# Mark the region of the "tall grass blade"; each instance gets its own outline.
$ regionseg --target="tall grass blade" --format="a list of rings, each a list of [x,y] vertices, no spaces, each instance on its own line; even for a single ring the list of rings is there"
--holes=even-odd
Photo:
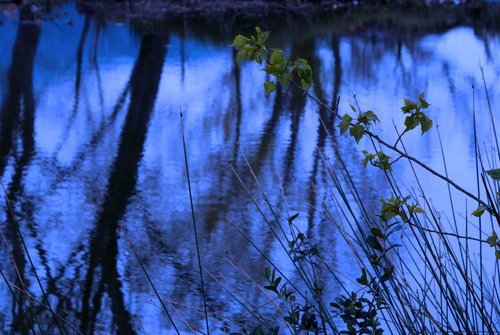
[[[58,329],[60,334],[65,334],[62,327],[59,322],[57,317],[48,299],[47,295],[39,277],[26,244],[22,233],[20,229],[18,224],[16,224],[18,234],[22,245],[27,257],[36,279],[37,283],[40,288],[44,300],[49,310]],[[17,221],[14,211],[12,207],[6,191],[4,183],[2,178],[0,178],[0,182],[4,195],[9,213],[14,221]]]
[[[189,169],[188,159],[186,146],[183,122],[183,115],[181,111],[180,116],[180,120],[182,141],[184,157],[187,179],[188,188],[192,219],[196,247],[201,287],[202,294],[204,307],[207,335],[210,334],[208,314],[207,304],[206,299],[206,294],[201,260],[199,242],[197,227],[195,216],[192,193],[190,176]]]
[[[157,290],[142,261],[137,252],[128,235],[126,228],[122,226],[122,230],[125,238],[129,244],[130,248],[131,249],[139,264],[148,281],[161,305],[163,310],[167,316],[177,334],[180,335],[180,333],[171,315],[166,307],[166,306]]]

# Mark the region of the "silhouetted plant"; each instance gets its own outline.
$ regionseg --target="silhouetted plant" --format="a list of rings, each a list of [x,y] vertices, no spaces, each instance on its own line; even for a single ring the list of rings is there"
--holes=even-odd
[[[270,34],[257,27],[255,36],[236,35],[232,45],[238,52],[237,61],[248,59],[264,66],[262,70],[273,78],[264,83],[265,94],[269,95],[280,85],[285,89],[291,84],[339,119],[339,134],[348,133],[358,143],[365,137],[369,137],[375,152],[363,151],[362,164],[378,167],[387,178],[392,196],[382,200],[379,214],[369,211],[338,151],[334,145],[335,156],[340,163],[340,168],[333,169],[324,157],[326,169],[338,197],[337,204],[344,204],[346,209],[338,219],[333,216],[326,202],[322,203],[327,218],[334,223],[351,249],[360,266],[361,276],[356,280],[360,291],[352,291],[342,286],[345,292],[329,304],[334,310],[327,310],[323,301],[323,285],[319,273],[324,267],[341,283],[333,270],[322,260],[320,250],[293,225],[296,215],[288,219],[289,235],[282,245],[296,268],[307,292],[302,292],[275,267],[265,270],[266,289],[275,293],[279,299],[289,306],[283,320],[290,333],[380,334],[387,329],[402,333],[448,333],[456,331],[470,333],[481,332],[499,332],[498,284],[494,284],[499,275],[498,265],[493,270],[490,292],[474,281],[484,279],[481,259],[479,269],[468,246],[452,247],[450,238],[492,246],[497,262],[500,257],[500,240],[493,228],[487,239],[458,234],[457,221],[452,232],[444,230],[440,218],[433,209],[415,173],[415,178],[422,192],[421,199],[411,195],[403,195],[399,184],[392,175],[393,165],[401,160],[417,165],[460,192],[479,206],[470,214],[478,218],[488,212],[491,221],[500,226],[498,182],[500,178],[500,168],[485,169],[482,162],[476,172],[482,179],[486,199],[470,192],[445,175],[428,166],[407,152],[403,140],[405,135],[419,126],[422,136],[432,128],[433,122],[427,114],[430,106],[422,92],[415,101],[405,99],[401,110],[406,119],[394,145],[390,144],[371,130],[380,121],[375,112],[350,105],[352,113],[341,115],[307,91],[313,84],[311,67],[305,59],[287,57],[282,49],[268,49],[265,44]],[[399,250],[403,248],[417,252],[404,258]],[[450,265],[443,262],[441,253],[446,253]],[[341,175],[347,186],[342,184],[337,174]],[[268,331],[279,332],[274,327]],[[407,262],[416,266],[411,269]],[[444,251],[437,250],[439,244]]]

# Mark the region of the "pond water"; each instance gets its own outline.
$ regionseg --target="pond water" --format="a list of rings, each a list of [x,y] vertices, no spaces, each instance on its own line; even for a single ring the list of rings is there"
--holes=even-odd
[[[238,18],[235,22],[191,19],[173,19],[162,22],[109,19],[102,13],[90,13],[71,3],[55,7],[45,20],[35,19],[31,6],[18,11],[10,7],[2,8],[0,31],[0,173],[9,203],[2,197],[0,217],[2,233],[1,270],[9,282],[43,300],[33,265],[54,310],[83,334],[170,334],[173,330],[132,250],[136,252],[181,329],[188,331],[185,321],[204,329],[201,293],[179,118],[182,111],[195,213],[198,228],[212,328],[219,330],[226,317],[242,317],[246,312],[231,294],[256,306],[264,295],[256,285],[264,282],[265,259],[232,225],[236,226],[293,277],[294,270],[238,178],[264,208],[262,189],[285,216],[299,213],[296,224],[315,241],[333,265],[354,278],[359,270],[334,227],[321,210],[322,198],[328,196],[328,182],[318,150],[328,150],[335,141],[369,201],[388,195],[383,175],[361,166],[361,151],[368,143],[357,146],[351,138],[338,136],[333,116],[319,111],[318,105],[294,89],[280,90],[265,98],[263,84],[267,77],[258,65],[245,63],[237,67],[230,43],[236,33],[248,34],[259,20]],[[473,192],[476,186],[472,114],[472,83],[476,83],[475,98],[479,133],[487,146],[491,143],[492,127],[480,70],[482,66],[496,125],[500,123],[495,107],[500,103],[500,38],[497,11],[485,9],[480,13],[462,10],[436,11],[430,20],[425,13],[380,11],[373,14],[359,10],[318,18],[282,18],[259,22],[272,33],[269,43],[310,61],[316,77],[312,92],[332,107],[340,96],[340,112],[348,112],[355,95],[361,108],[374,110],[382,121],[376,132],[393,142],[397,137],[392,122],[403,124],[400,109],[404,97],[414,99],[423,91],[431,105],[429,115],[439,127],[449,175]],[[55,325],[46,309],[17,292],[15,300],[4,280],[0,285],[0,333],[26,332],[25,327],[56,334]],[[436,127],[428,135],[409,134],[405,143],[414,156],[439,171],[445,171]],[[450,207],[445,187],[431,178],[426,185],[436,207],[446,212]],[[409,166],[396,164],[395,172],[403,181],[413,175]],[[34,313],[39,324],[26,325],[23,313]],[[330,137],[320,125],[319,114],[331,133]],[[253,180],[247,161],[259,182]],[[78,333],[66,324],[67,333]]]

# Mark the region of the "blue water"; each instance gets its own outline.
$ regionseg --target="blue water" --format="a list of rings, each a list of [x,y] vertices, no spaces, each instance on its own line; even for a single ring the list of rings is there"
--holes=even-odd
[[[331,116],[324,117],[335,138],[327,137],[320,126],[317,105],[299,92],[287,89],[264,97],[265,73],[255,64],[244,63],[237,67],[229,43],[236,32],[249,33],[252,23],[229,28],[214,23],[206,33],[196,20],[159,24],[109,20],[79,11],[72,3],[56,7],[46,19],[25,19],[31,14],[4,7],[0,29],[0,173],[12,211],[4,198],[1,203],[2,243],[0,266],[24,307],[20,309],[4,280],[0,284],[0,333],[40,332],[37,324],[25,324],[27,319],[37,319],[44,334],[58,331],[46,308],[39,307],[43,296],[23,245],[23,240],[55,312],[84,334],[169,334],[173,331],[132,250],[133,246],[181,329],[204,328],[198,270],[185,170],[179,114],[183,113],[196,219],[198,223],[211,320],[214,330],[247,313],[228,292],[237,292],[254,307],[267,300],[256,284],[263,284],[264,258],[231,224],[238,226],[292,278],[297,274],[230,166],[230,162],[259,204],[264,207],[262,189],[284,215],[300,213],[296,224],[315,241],[328,260],[348,277],[358,277],[358,269],[335,227],[325,217],[320,206],[329,193],[324,164],[316,153],[318,149],[328,152],[335,141],[369,199],[388,196],[383,175],[362,167],[360,149],[371,147],[367,141],[357,146],[352,139],[335,134],[335,122]],[[500,102],[500,34],[494,27],[455,23],[445,27],[391,28],[381,24],[336,27],[335,20],[294,21],[275,25],[270,42],[310,61],[319,80],[310,91],[331,105],[340,96],[340,112],[348,112],[355,96],[363,109],[374,109],[382,123],[374,129],[390,142],[397,138],[392,121],[401,125],[404,119],[400,111],[404,97],[414,99],[423,91],[431,105],[429,115],[439,127],[449,175],[472,192],[476,186],[472,114],[473,82],[478,126],[486,152],[490,152],[493,132],[480,67],[483,71],[496,125],[500,120],[496,107]],[[423,137],[418,131],[405,137],[405,146],[419,159],[439,171],[445,171],[436,127]],[[446,187],[433,177],[426,177],[425,187],[437,209],[445,212],[450,209]],[[403,181],[413,179],[410,166],[396,163],[394,172]],[[31,302],[20,292],[24,286],[38,300]],[[255,183],[248,168],[247,159],[260,184]],[[65,324],[68,333],[78,333]]]

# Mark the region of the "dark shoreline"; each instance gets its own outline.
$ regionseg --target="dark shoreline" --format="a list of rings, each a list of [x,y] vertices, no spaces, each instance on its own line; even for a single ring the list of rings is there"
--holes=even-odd
[[[304,17],[329,15],[350,10],[357,10],[367,8],[382,8],[386,7],[413,10],[420,8],[427,8],[450,9],[465,8],[469,10],[480,10],[484,8],[500,8],[500,3],[481,1],[438,1],[434,0],[422,1],[405,0],[401,1],[380,0],[366,1],[324,0],[191,0],[59,0],[0,0],[0,11],[13,10],[19,7],[28,6],[33,7],[42,13],[47,13],[62,3],[75,2],[80,12],[117,20],[125,19],[160,20],[168,18],[217,18],[221,19],[238,17],[242,18],[283,17],[293,16]]]
[[[354,34],[360,31],[374,30],[380,33],[397,31],[400,38],[425,34],[431,32],[438,33],[460,26],[472,27],[479,36],[500,33],[500,3],[490,3],[481,1],[465,2],[459,4],[415,1],[411,2],[374,1],[348,2],[325,0],[313,2],[292,1],[196,0],[154,0],[144,1],[62,0],[26,1],[24,5],[8,4],[0,2],[0,25],[2,21],[2,12],[11,13],[4,18],[36,22],[66,15],[59,5],[73,2],[79,12],[103,22],[129,22],[137,29],[146,30],[165,30],[218,40],[230,41],[236,33],[249,33],[257,24],[264,29],[273,31],[273,39],[279,42],[281,34],[294,34],[306,37],[310,35],[319,36],[333,32],[337,34]],[[25,8],[29,12],[29,16],[22,15]],[[298,31],[292,27],[304,27]],[[11,14],[18,11],[18,16]],[[325,6],[330,6],[328,11]]]
[[[261,0],[163,0],[112,1],[91,0],[75,0],[80,11],[87,13],[102,14],[117,18],[159,19],[172,18],[229,18],[240,17],[245,19],[268,17],[286,17],[291,16],[304,17],[329,15],[348,10],[356,10],[360,8],[394,7],[412,9],[418,8],[446,8],[450,9],[465,8],[475,10],[487,7],[499,7],[498,5],[481,1],[471,1],[455,3],[451,1],[358,1],[320,0],[304,1],[294,0],[271,1]]]
[[[107,21],[128,21],[144,28],[151,27],[173,31],[191,32],[198,36],[212,36],[230,41],[235,34],[250,32],[257,24],[264,29],[273,31],[273,36],[291,33],[304,36],[329,34],[333,31],[339,34],[352,34],[369,29],[380,31],[398,31],[401,36],[426,34],[431,31],[436,33],[445,31],[458,26],[470,26],[480,35],[500,31],[500,4],[495,4],[482,2],[466,3],[457,5],[449,4],[397,3],[365,2],[356,4],[346,3],[330,11],[297,11],[290,7],[281,11],[263,10],[260,14],[256,8],[243,14],[238,9],[230,10],[206,11],[199,9],[191,11],[183,10],[158,10],[154,12],[152,8],[136,7],[128,7],[123,3],[119,4],[93,0],[78,0],[76,4],[79,12]],[[303,27],[303,30],[295,30],[291,27]],[[255,4],[254,0],[245,2]],[[165,3],[163,0],[156,3]]]

